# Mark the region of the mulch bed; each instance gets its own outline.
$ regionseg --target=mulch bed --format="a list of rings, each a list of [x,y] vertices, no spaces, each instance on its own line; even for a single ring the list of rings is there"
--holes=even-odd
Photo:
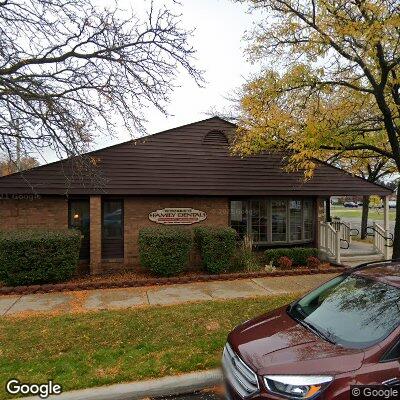
[[[343,265],[331,265],[331,266],[318,269],[298,268],[287,270],[277,270],[270,272],[264,271],[217,274],[212,275],[193,272],[180,276],[167,278],[153,277],[145,274],[130,272],[120,274],[106,275],[99,275],[80,277],[75,278],[65,283],[24,286],[10,287],[0,287],[0,295],[44,293],[68,291],[91,290],[95,289],[112,288],[137,287],[161,285],[179,284],[195,282],[199,282],[231,280],[260,277],[273,277],[315,274],[334,273],[339,273],[347,269]]]

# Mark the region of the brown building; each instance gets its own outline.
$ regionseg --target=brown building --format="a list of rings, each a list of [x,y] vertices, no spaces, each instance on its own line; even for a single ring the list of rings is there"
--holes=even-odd
[[[251,233],[256,245],[262,247],[306,245],[320,246],[320,222],[325,221],[323,203],[331,195],[379,195],[386,198],[392,192],[385,187],[371,183],[321,162],[310,181],[304,182],[302,172],[286,174],[282,169],[282,154],[270,153],[245,158],[229,155],[229,143],[236,126],[216,117],[208,119],[89,153],[83,158],[64,160],[0,178],[0,213],[1,229],[36,227],[60,228],[79,227],[84,235],[80,257],[89,262],[91,273],[138,266],[137,232],[143,227],[160,223],[196,224],[234,227],[240,234]]]

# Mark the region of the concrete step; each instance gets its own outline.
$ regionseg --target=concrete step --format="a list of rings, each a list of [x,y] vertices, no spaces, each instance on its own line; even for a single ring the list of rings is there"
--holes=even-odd
[[[373,255],[358,257],[341,257],[341,264],[346,265],[352,267],[354,267],[364,263],[375,262],[384,260],[384,259],[383,255],[377,254]]]
[[[353,267],[364,263],[371,262],[380,261],[384,260],[384,256],[380,254],[376,253],[349,253],[351,254],[341,255],[341,264]],[[335,262],[334,258],[329,258],[330,261]]]
[[[364,258],[368,258],[383,257],[383,255],[375,252],[370,252],[372,253],[355,253],[341,254],[341,258],[344,259]]]

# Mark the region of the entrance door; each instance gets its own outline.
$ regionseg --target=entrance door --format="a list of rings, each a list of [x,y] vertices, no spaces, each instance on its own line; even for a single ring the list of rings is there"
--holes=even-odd
[[[83,236],[81,241],[80,258],[82,260],[89,260],[90,256],[90,208],[88,199],[70,199],[69,202],[69,228],[74,228],[79,229]]]
[[[102,205],[102,258],[105,259],[124,258],[124,240],[123,233],[124,229],[123,216],[123,200],[109,199],[104,199]]]

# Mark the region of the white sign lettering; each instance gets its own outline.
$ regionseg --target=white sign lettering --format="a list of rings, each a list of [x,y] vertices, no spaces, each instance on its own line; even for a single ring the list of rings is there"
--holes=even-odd
[[[206,212],[190,208],[165,208],[163,209],[157,210],[149,214],[149,219],[154,222],[161,224],[189,225],[205,220],[207,216]]]

